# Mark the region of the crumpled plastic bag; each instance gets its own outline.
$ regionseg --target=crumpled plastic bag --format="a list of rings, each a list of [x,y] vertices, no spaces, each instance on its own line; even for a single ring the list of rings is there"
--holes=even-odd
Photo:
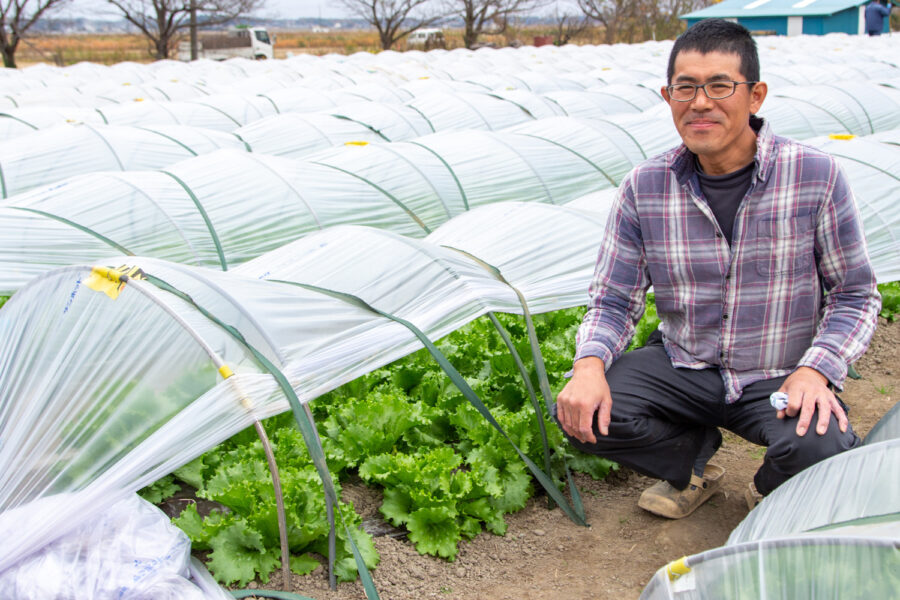
[[[173,525],[164,513],[135,494],[111,506],[102,514],[86,522],[0,574],[0,600],[226,600],[232,598],[222,588],[211,583],[211,578],[202,576],[203,567],[198,561],[191,564],[190,541],[184,533]],[[51,505],[44,503],[40,510],[52,509]],[[2,543],[15,543],[15,539],[6,539]],[[27,509],[28,505],[24,505],[15,510]]]

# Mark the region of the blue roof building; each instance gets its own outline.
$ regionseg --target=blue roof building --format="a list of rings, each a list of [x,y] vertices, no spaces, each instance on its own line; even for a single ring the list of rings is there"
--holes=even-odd
[[[837,32],[851,34],[864,34],[864,10],[869,0],[725,0],[705,8],[681,16],[689,27],[703,19],[710,18],[722,18],[739,23],[754,33],[792,36],[797,35],[820,35]],[[886,18],[885,33],[889,31]]]

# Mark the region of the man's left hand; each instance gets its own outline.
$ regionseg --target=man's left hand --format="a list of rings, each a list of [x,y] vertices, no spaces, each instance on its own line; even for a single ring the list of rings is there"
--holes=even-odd
[[[835,414],[841,432],[846,432],[848,425],[848,418],[833,392],[828,388],[828,381],[826,377],[811,367],[798,367],[793,373],[786,378],[779,391],[788,394],[788,405],[786,409],[778,411],[777,417],[782,420],[786,415],[790,417],[799,416],[796,432],[798,436],[804,436],[808,429],[814,412],[818,407],[818,422],[815,431],[820,435],[824,435],[828,428],[831,414]]]

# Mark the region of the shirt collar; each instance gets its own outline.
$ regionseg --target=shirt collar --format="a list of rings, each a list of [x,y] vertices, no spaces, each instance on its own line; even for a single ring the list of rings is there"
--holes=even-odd
[[[750,115],[750,126],[757,132],[757,150],[754,158],[756,163],[755,176],[761,180],[765,180],[768,176],[775,154],[775,137],[768,121],[754,115]],[[674,173],[679,184],[685,185],[695,174],[695,164],[696,156],[683,144],[674,150],[674,154],[672,158],[671,168]]]

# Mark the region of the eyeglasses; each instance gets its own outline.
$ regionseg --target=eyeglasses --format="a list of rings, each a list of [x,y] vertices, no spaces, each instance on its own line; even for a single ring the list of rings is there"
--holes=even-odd
[[[702,88],[709,99],[715,100],[727,98],[734,94],[739,84],[755,85],[758,81],[745,81],[741,82],[723,80],[725,81],[712,81],[701,85],[688,83],[680,83],[667,86],[666,89],[671,99],[680,102],[687,102],[691,101],[695,98],[698,89]]]

